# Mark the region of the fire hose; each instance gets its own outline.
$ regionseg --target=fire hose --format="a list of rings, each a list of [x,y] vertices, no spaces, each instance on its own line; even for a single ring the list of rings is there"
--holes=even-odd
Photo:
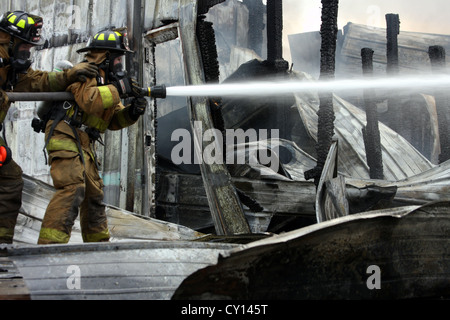
[[[57,101],[74,100],[74,95],[70,92],[5,92],[8,97],[9,101]],[[140,94],[142,97],[161,98],[166,98],[166,89],[165,85],[159,85],[145,88],[141,88]]]

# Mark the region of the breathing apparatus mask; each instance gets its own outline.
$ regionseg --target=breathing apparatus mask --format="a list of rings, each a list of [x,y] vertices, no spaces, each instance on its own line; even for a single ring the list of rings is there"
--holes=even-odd
[[[29,50],[20,49],[21,44],[20,43],[16,45],[14,49],[13,54],[10,58],[10,64],[15,73],[20,74],[26,74],[28,69],[29,69],[33,61],[30,59],[31,53]]]
[[[125,57],[123,53],[113,53],[111,54],[110,55],[110,62],[108,67],[108,71],[109,81],[117,81],[123,79],[127,76],[127,73],[121,61],[117,63],[115,65],[114,62],[117,58],[122,57],[123,60]]]

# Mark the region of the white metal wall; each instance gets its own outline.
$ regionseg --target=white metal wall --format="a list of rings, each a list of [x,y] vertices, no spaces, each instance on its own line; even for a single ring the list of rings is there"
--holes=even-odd
[[[51,71],[55,63],[61,60],[68,60],[75,64],[83,59],[83,55],[77,54],[76,50],[84,46],[88,37],[101,29],[111,25],[118,27],[127,26],[127,19],[130,15],[130,3],[134,1],[120,0],[110,1],[100,0],[10,0],[0,2],[0,12],[21,10],[42,16],[44,20],[42,35],[47,42],[43,47],[33,51],[32,57],[34,61],[32,67],[40,70]],[[44,134],[34,132],[31,126],[31,121],[36,115],[35,110],[39,102],[20,102],[12,104],[5,123],[7,140],[13,151],[13,157],[21,166],[25,174],[37,178],[42,181],[52,184],[48,166],[46,165],[43,151],[44,143]],[[106,187],[105,192],[112,201],[107,201],[118,206],[123,206],[123,196],[121,201],[120,193],[125,191],[121,167],[122,158],[127,159],[127,130],[119,132],[108,133],[104,138],[111,146],[105,156],[101,147],[98,153],[103,163]]]

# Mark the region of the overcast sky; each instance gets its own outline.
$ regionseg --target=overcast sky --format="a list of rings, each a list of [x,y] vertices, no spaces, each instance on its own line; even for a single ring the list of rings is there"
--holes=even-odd
[[[386,27],[385,14],[390,13],[399,14],[400,20],[400,31],[407,31],[446,34],[450,34],[450,0],[339,0],[338,27],[341,28],[350,22],[384,28]],[[285,47],[284,58],[290,62],[289,45],[286,35],[311,31],[319,31],[321,23],[321,0],[283,0],[283,34],[284,38],[283,43]]]

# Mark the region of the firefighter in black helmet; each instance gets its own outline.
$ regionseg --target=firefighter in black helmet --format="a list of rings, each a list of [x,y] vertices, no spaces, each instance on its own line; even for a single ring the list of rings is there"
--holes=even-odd
[[[95,76],[98,71],[96,67],[86,63],[78,65],[71,69],[63,72],[45,72],[31,69],[30,51],[32,47],[42,45],[44,41],[41,37],[41,32],[43,21],[41,17],[21,11],[13,11],[0,15],[0,126],[1,128],[11,105],[5,91],[64,91],[68,85],[85,77]],[[11,158],[11,151],[1,137],[0,140],[0,243],[12,243],[16,221],[21,204],[21,199],[23,184],[21,167]]]
[[[87,62],[95,64],[99,69],[99,77],[87,79],[85,83],[74,83],[68,87],[68,91],[73,92],[75,103],[62,105],[52,109],[63,111],[59,116],[53,116],[46,126],[46,147],[48,152],[52,178],[56,191],[47,208],[41,227],[38,244],[66,243],[69,241],[73,225],[79,211],[82,237],[84,242],[107,242],[110,237],[103,198],[103,181],[100,176],[95,153],[95,143],[106,130],[119,130],[134,124],[145,111],[146,99],[133,94],[133,91],[141,92],[136,80],[127,76],[124,67],[124,55],[132,52],[128,47],[124,30],[108,29],[99,32],[90,39],[85,47],[76,52],[81,53],[86,52],[85,58]],[[120,99],[127,96],[135,96],[125,108]]]

